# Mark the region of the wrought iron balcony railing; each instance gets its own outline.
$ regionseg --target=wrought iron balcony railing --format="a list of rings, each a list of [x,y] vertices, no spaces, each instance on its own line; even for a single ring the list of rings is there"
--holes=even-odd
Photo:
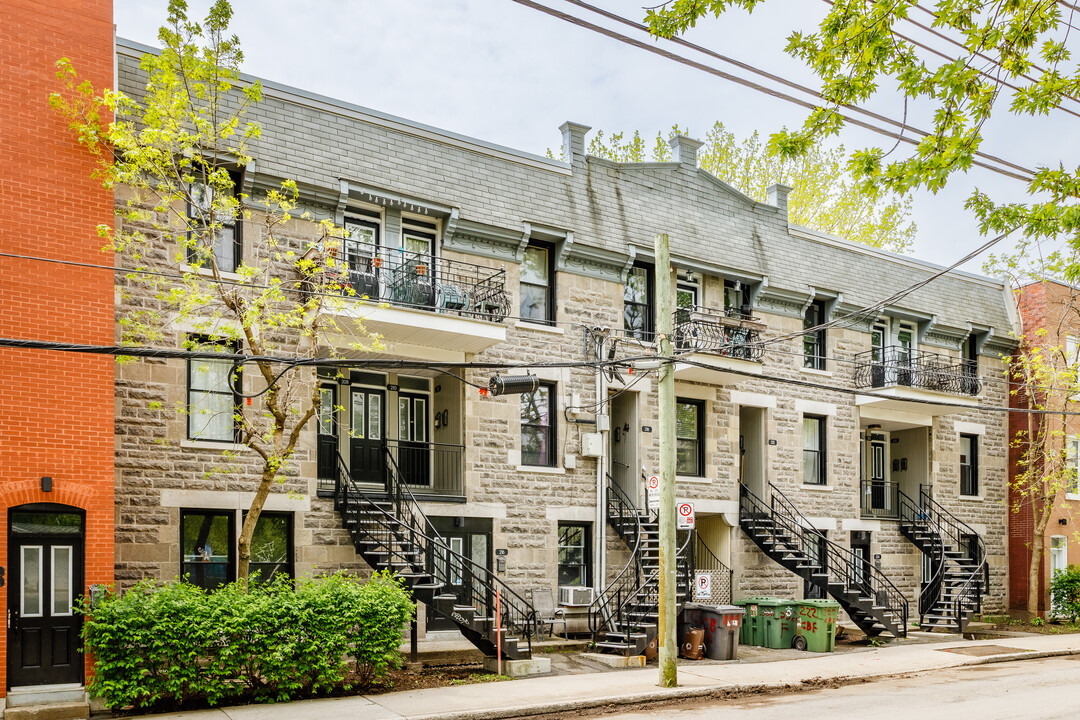
[[[760,320],[740,311],[724,311],[695,306],[676,309],[674,313],[674,330],[673,345],[677,351],[701,351],[728,357],[747,360],[760,360],[764,354],[764,346],[760,340],[760,333],[766,326]]]
[[[863,480],[860,484],[861,495],[860,502],[861,516],[865,518],[884,519],[895,519],[899,518],[900,509],[899,484],[891,481]]]
[[[509,298],[506,291],[506,271],[436,256],[428,253],[407,251],[401,248],[389,248],[361,242],[349,241],[343,260],[344,269],[338,278],[317,278],[347,296],[367,299],[397,306],[500,322],[509,314]]]
[[[977,375],[977,365],[974,361],[959,359],[945,355],[920,351],[900,346],[887,346],[856,354],[854,380],[855,386],[877,388],[897,386],[904,386],[971,396],[977,396],[983,387]]]
[[[388,483],[388,468],[394,467],[401,481],[409,485],[413,492],[422,496],[435,496],[449,498],[463,498],[465,494],[464,481],[464,445],[385,439],[380,442],[371,443],[369,447],[354,447],[346,454],[350,459],[350,471],[353,481],[364,485]],[[336,479],[336,467],[333,474],[324,473],[321,466],[318,491],[323,495],[334,492]]]

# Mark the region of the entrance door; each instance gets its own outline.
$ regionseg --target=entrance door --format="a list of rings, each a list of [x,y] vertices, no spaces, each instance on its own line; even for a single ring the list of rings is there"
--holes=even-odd
[[[886,444],[884,435],[872,434],[870,442],[870,509],[874,515],[882,514],[890,509],[889,495],[886,478],[886,462],[885,458]]]
[[[872,329],[871,334],[872,361],[871,374],[871,383],[872,387],[883,387],[885,384],[886,372],[886,348],[887,326],[883,324],[875,324]]]
[[[384,426],[384,405],[385,393],[381,390],[358,387],[351,387],[350,417],[351,421],[350,440],[350,468],[353,479],[357,482],[383,484],[386,479],[383,450]]]
[[[869,579],[871,575],[870,540],[870,531],[851,531],[851,549],[855,557],[855,563],[852,569],[853,575],[851,579],[851,585],[860,589],[864,596],[872,597]]]
[[[478,617],[489,617],[494,611],[494,599],[488,591],[491,571],[491,520],[483,518],[458,518],[436,517],[430,519],[433,527],[445,541],[446,547],[437,549],[434,559],[436,581],[445,582],[443,592],[455,594],[456,604],[476,607]],[[450,620],[429,612],[427,616],[427,630],[456,630],[456,625]]]
[[[401,392],[398,396],[398,468],[403,480],[410,485],[431,486],[431,447],[429,443],[428,404],[428,396]]]
[[[1052,536],[1050,540],[1050,579],[1052,580],[1057,573],[1066,571],[1067,567],[1067,540],[1066,536]],[[1051,608],[1052,615],[1056,616],[1064,614],[1064,609],[1055,604]]]
[[[396,302],[411,306],[424,308],[435,306],[435,286],[440,280],[436,277],[435,256],[435,235],[409,228],[403,228],[403,253],[401,266],[397,268],[397,276],[394,280],[395,287],[393,295]],[[443,278],[448,282],[452,282],[452,278]]]
[[[613,482],[636,506],[641,507],[639,489],[641,484],[639,480],[640,472],[638,464],[638,430],[637,407],[638,396],[635,391],[611,394],[610,411],[611,422],[610,443],[610,474]]]
[[[320,403],[317,444],[317,461],[318,479],[333,481],[337,474],[338,439],[336,406],[337,400],[337,385],[326,384],[320,387]]]
[[[759,498],[765,500],[766,454],[767,442],[765,424],[765,408],[742,406],[739,411],[740,432],[739,441],[740,463],[740,481]]]
[[[83,589],[84,537],[84,518],[81,510],[61,505],[39,504],[9,509],[8,561],[9,575],[8,598],[9,617],[8,646],[8,687],[83,682],[83,661],[81,635],[82,617],[74,611],[74,602]]]

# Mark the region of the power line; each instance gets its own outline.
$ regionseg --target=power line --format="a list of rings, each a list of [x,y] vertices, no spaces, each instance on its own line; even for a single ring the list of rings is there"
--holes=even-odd
[[[818,105],[772,88],[760,84],[635,39],[618,32],[590,22],[574,15],[562,12],[531,0],[512,0],[517,3],[618,41],[744,86],[767,95],[783,100],[810,110],[818,109]],[[972,159],[972,164],[996,173],[1025,182],[1030,182],[1033,170],[981,151],[973,151],[975,156],[986,160]],[[929,133],[884,117],[881,121],[900,127],[902,131],[896,132],[836,111],[845,122],[915,146],[919,141],[905,135],[905,130],[927,137]],[[646,27],[632,21],[610,14],[620,22],[648,31]],[[817,92],[809,88],[801,87],[802,91],[820,97]],[[606,17],[609,13],[598,8],[594,11]],[[996,162],[1005,167],[993,165],[986,161]],[[713,53],[703,48],[699,50],[708,54]],[[566,0],[577,5],[579,0]],[[860,108],[859,113],[870,114]],[[1005,168],[1014,168],[1016,173]],[[699,47],[686,43],[697,49]]]

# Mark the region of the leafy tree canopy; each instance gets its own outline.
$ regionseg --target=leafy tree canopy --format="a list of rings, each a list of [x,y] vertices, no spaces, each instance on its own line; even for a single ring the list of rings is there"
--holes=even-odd
[[[843,168],[844,148],[829,149],[815,142],[800,156],[783,156],[770,152],[757,133],[740,141],[718,121],[704,138],[704,146],[697,152],[699,166],[754,199],[765,202],[769,185],[782,183],[792,188],[788,201],[789,217],[793,223],[825,232],[862,244],[898,252],[909,250],[917,228],[910,218],[910,196],[867,195]],[[590,141],[589,154],[619,162],[670,161],[671,150],[662,133],[658,133],[650,151],[647,141],[636,130],[631,138],[620,132],[607,134],[599,130]],[[677,125],[672,128],[670,135],[684,133]]]
[[[916,187],[939,191],[954,172],[970,170],[983,143],[983,124],[997,113],[1028,117],[1047,115],[1059,105],[1075,107],[1080,94],[1080,72],[1066,43],[1071,24],[1065,15],[1070,4],[1053,0],[938,0],[932,9],[911,0],[835,0],[814,32],[791,32],[785,51],[802,62],[819,77],[820,105],[811,112],[800,129],[776,133],[767,145],[787,159],[805,155],[821,138],[836,135],[844,125],[843,106],[863,105],[880,94],[897,91],[904,100],[928,108],[928,132],[906,156],[893,155],[877,146],[851,152],[846,166],[859,184],[869,191],[887,190],[904,193]],[[1080,168],[1065,165],[1063,161],[1036,169],[1027,184],[1032,201],[1000,203],[976,188],[965,204],[977,217],[983,234],[1019,229],[1030,239],[1062,238],[1080,245],[1080,209],[1076,202],[1080,188]],[[667,38],[687,30],[708,16],[718,17],[735,7],[751,11],[766,0],[672,0],[648,11],[646,21],[655,35]],[[934,43],[946,58],[926,52],[904,37],[903,25],[915,15],[957,44]],[[1069,280],[1080,279],[1080,266],[1072,264],[1066,273]]]

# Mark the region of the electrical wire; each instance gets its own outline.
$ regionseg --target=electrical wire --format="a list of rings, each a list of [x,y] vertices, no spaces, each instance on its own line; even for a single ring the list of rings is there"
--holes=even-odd
[[[615,40],[744,86],[754,90],[811,110],[819,108],[816,104],[760,84],[630,37],[618,32],[590,22],[577,16],[554,9],[533,0],[512,0],[514,2]],[[1028,183],[1035,174],[1033,170],[977,150],[974,155],[985,160],[973,159],[972,164],[1002,175]],[[898,132],[837,112],[845,122],[879,134],[917,146],[919,141]],[[909,126],[902,126],[913,133],[925,132]],[[619,22],[638,25],[622,17]],[[804,91],[819,95],[814,91],[808,88]],[[901,126],[897,121],[889,121],[893,125]],[[607,15],[607,11],[597,10],[601,14]],[[990,162],[999,163],[1002,167],[990,164]],[[1005,168],[1015,168],[1015,172]],[[566,0],[573,3],[577,0]]]

